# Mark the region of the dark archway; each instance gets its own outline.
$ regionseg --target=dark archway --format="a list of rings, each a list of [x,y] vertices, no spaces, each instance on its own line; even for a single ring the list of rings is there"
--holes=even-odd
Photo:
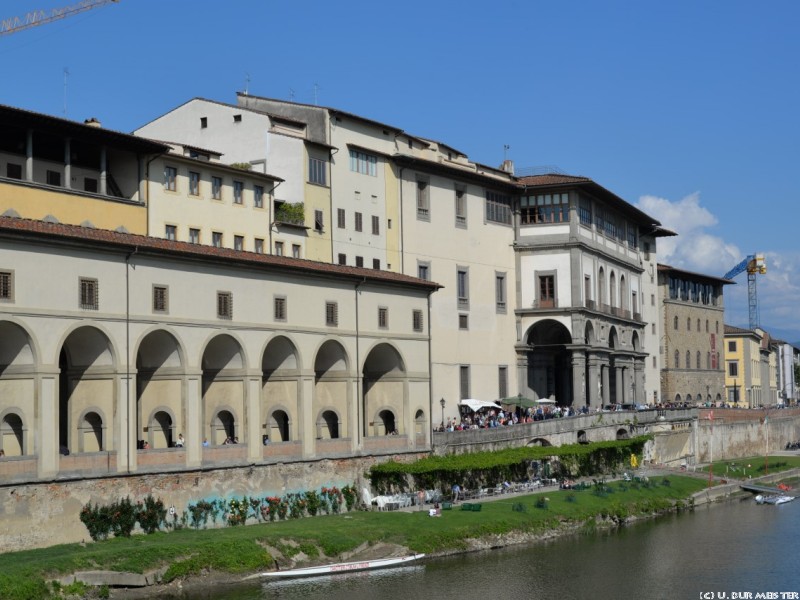
[[[403,429],[403,416],[404,400],[406,392],[406,377],[404,361],[398,351],[391,345],[387,343],[380,343],[370,350],[364,363],[363,372],[363,409],[365,415],[373,415],[378,411],[377,417],[373,420],[374,424],[372,435],[382,435],[394,432],[406,433]]]
[[[573,397],[571,369],[571,353],[566,347],[572,343],[571,334],[566,327],[558,321],[548,319],[539,322],[532,326],[527,334],[526,341],[529,347],[527,366],[527,386],[533,393],[536,398],[547,398],[554,397],[559,405],[571,405]]]

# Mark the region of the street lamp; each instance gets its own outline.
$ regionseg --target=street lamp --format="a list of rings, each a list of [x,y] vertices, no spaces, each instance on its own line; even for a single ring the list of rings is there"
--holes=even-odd
[[[442,418],[441,423],[442,431],[446,430],[445,429],[444,414],[444,410],[446,402],[443,396],[440,400],[440,404],[442,412]]]

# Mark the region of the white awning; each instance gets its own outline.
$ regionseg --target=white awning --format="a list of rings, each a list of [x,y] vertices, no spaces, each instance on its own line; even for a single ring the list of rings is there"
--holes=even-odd
[[[459,403],[459,405],[468,407],[474,412],[484,408],[490,408],[501,409],[501,406],[494,402],[489,401],[485,401],[474,399],[462,399]]]

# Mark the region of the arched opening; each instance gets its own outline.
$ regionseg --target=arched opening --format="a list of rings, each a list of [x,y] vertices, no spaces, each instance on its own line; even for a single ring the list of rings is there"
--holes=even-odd
[[[582,444],[588,444],[589,440],[585,431],[580,429],[577,433],[577,443]]]
[[[6,456],[21,456],[26,454],[24,440],[24,431],[22,418],[17,413],[7,413],[0,423],[0,447],[4,452]]]
[[[339,439],[339,417],[333,410],[324,410],[321,414],[317,422],[317,439]]]
[[[612,309],[618,306],[617,302],[616,277],[615,273],[612,270],[609,277],[609,295],[610,301],[609,303]]]
[[[427,432],[428,428],[427,419],[425,418],[425,414],[423,410],[417,410],[414,421],[415,427],[415,435],[423,435]]]
[[[178,432],[186,428],[182,419],[183,412],[183,353],[177,340],[171,333],[163,330],[157,330],[146,335],[139,345],[136,356],[137,416],[137,440],[147,440],[151,449],[173,447]]]
[[[545,438],[535,438],[529,442],[528,442],[527,446],[537,446],[548,447],[552,446],[551,442]]]
[[[269,425],[268,429],[271,442],[286,442],[290,441],[290,422],[288,414],[283,410],[274,410],[271,414],[269,420]]]
[[[570,331],[560,322],[550,319],[546,319],[533,325],[525,338],[530,349],[527,354],[527,386],[536,398],[555,398],[559,405],[571,405],[573,396],[571,352],[567,349],[572,342]]]
[[[221,445],[225,444],[238,443],[238,438],[236,433],[235,418],[232,412],[228,410],[221,410],[215,414],[211,424],[211,440],[214,445]]]
[[[598,292],[599,306],[601,309],[605,309],[607,301],[606,300],[607,297],[606,292],[605,272],[602,266],[601,268],[600,266],[598,274]]]
[[[111,342],[103,332],[93,326],[85,326],[72,331],[64,342],[59,355],[59,443],[62,453],[73,452],[88,452],[113,449],[111,430],[104,427],[100,414],[113,415],[116,411],[116,390],[114,384],[114,356]]]
[[[682,401],[681,396],[680,394],[676,394],[675,397],[675,402],[677,403],[681,403]]]
[[[616,439],[619,440],[625,440],[630,439],[630,435],[628,431],[628,430],[621,428],[617,430],[616,435]]]
[[[634,353],[635,352],[640,352],[641,350],[641,344],[638,332],[633,332],[631,340],[632,345]]]
[[[374,435],[378,436],[385,435],[390,435],[396,433],[397,430],[395,422],[395,416],[393,412],[385,409],[379,412],[374,422],[375,424],[375,428]]]
[[[620,277],[620,308],[627,312],[629,309],[628,295],[626,278],[622,274]]]
[[[398,351],[391,345],[387,343],[381,343],[372,348],[365,359],[363,370],[363,396],[364,414],[368,415],[373,414],[383,406],[387,410],[382,410],[376,420],[373,435],[382,435],[391,433],[402,429],[404,401],[407,384],[404,362]],[[391,424],[385,424],[383,416],[385,412]]]
[[[149,431],[149,445],[154,449],[168,448],[173,446],[175,437],[173,418],[169,413],[163,410],[159,410],[153,415],[148,427]]]
[[[328,340],[322,344],[317,353],[314,361],[315,381],[314,410],[319,415],[323,410],[330,411],[337,415],[345,415],[349,414],[348,392],[350,383],[348,358],[343,346],[336,340]],[[345,438],[349,436],[346,422],[337,419],[339,437]]]
[[[618,389],[617,368],[623,368],[617,365],[616,357],[614,352],[619,346],[619,339],[616,327],[612,326],[609,331],[608,340],[608,345],[611,352],[609,358],[609,398],[611,403],[618,404],[623,403],[623,399],[624,390]]]

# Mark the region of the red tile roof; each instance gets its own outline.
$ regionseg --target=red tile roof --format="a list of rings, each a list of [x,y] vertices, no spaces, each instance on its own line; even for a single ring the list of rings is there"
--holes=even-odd
[[[333,264],[289,257],[263,254],[169,240],[165,239],[86,227],[19,218],[0,216],[0,237],[32,237],[91,245],[100,245],[104,248],[143,253],[159,254],[165,257],[189,257],[217,262],[221,260],[233,264],[254,267],[262,266],[273,269],[294,271],[298,274],[340,277],[347,279],[400,284],[423,288],[431,292],[443,287],[437,283],[394,272]]]
[[[525,185],[556,185],[576,183],[588,183],[593,181],[587,177],[579,176],[575,176],[560,174],[545,174],[543,175],[527,176],[518,178],[518,183]]]

